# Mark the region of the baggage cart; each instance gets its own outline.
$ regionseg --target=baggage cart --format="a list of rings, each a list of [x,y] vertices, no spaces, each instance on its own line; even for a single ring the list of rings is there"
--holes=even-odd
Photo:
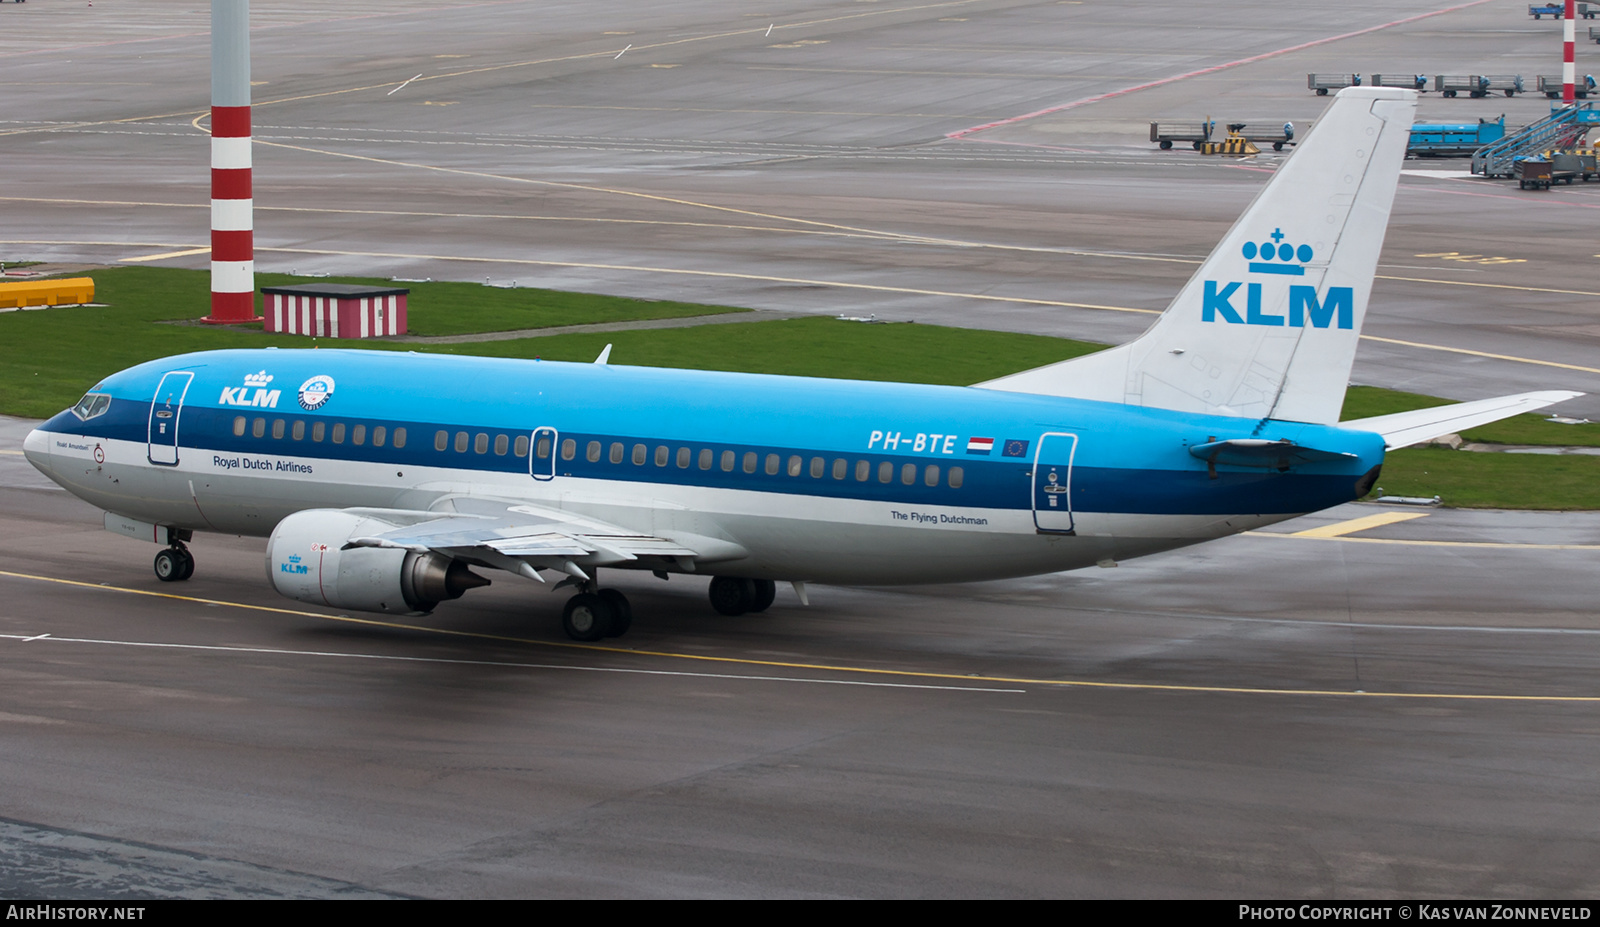
[[[1336,90],[1354,86],[1360,86],[1362,82],[1361,75],[1357,74],[1321,74],[1313,73],[1308,75],[1308,88],[1315,90],[1318,95],[1327,95],[1330,90]]]
[[[1519,184],[1520,189],[1549,189],[1552,182],[1552,165],[1550,161],[1539,159],[1523,159],[1516,162],[1518,172]]]
[[[1564,88],[1563,78],[1558,75],[1540,75],[1537,79],[1538,90],[1551,99],[1559,99],[1563,96]],[[1588,95],[1596,90],[1596,78],[1592,75],[1584,75],[1576,78],[1574,86],[1575,96],[1580,99],[1586,99]]]
[[[1204,142],[1209,140],[1215,127],[1215,122],[1209,119],[1199,124],[1183,124],[1175,126],[1169,123],[1165,128],[1155,122],[1150,123],[1150,141],[1158,144],[1161,149],[1170,150],[1175,142],[1190,144],[1196,150],[1200,150]]]
[[[1530,4],[1528,8],[1528,14],[1537,20],[1547,15],[1557,19],[1564,18],[1564,3],[1542,3],[1540,4]]]
[[[1435,75],[1434,90],[1440,92],[1443,96],[1452,98],[1461,92],[1467,92],[1470,96],[1479,98],[1487,96],[1486,81],[1484,77],[1476,75],[1467,76],[1457,75]]]
[[[1485,75],[1480,78],[1482,82],[1481,88],[1485,93],[1500,91],[1507,97],[1514,97],[1516,93],[1523,92],[1524,88],[1523,80],[1521,75]]]
[[[1424,92],[1428,90],[1428,81],[1426,75],[1390,75],[1372,74],[1370,80],[1370,86],[1379,87],[1397,87]]]
[[[1552,181],[1571,184],[1576,178],[1586,182],[1595,172],[1595,157],[1571,153],[1552,153],[1550,160],[1552,165]]]

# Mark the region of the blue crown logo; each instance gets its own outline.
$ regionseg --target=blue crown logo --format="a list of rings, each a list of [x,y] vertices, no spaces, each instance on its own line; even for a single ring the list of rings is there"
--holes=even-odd
[[[1312,259],[1314,252],[1310,245],[1302,244],[1297,247],[1283,242],[1284,236],[1280,229],[1276,229],[1269,237],[1273,240],[1259,243],[1247,242],[1242,247],[1242,255],[1250,261],[1249,268],[1250,272],[1286,275],[1304,275],[1304,265]]]

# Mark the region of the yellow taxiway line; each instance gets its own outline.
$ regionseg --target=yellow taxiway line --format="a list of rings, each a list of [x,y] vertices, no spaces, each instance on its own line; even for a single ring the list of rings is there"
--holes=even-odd
[[[1471,693],[1396,692],[1299,688],[1271,688],[1115,682],[944,673],[716,656],[571,643],[429,627],[393,622],[202,598],[0,570],[0,576],[128,594],[271,613],[307,617],[336,622],[516,644],[676,660],[872,676],[883,678],[934,680],[972,685],[1001,683],[1042,687],[1221,694],[1507,702],[1600,703],[1600,696],[1514,695]]]
[[[1428,516],[1428,512],[1387,511],[1301,531],[1294,532],[1292,536],[1315,538],[1337,538],[1356,532],[1391,524],[1399,523]]]

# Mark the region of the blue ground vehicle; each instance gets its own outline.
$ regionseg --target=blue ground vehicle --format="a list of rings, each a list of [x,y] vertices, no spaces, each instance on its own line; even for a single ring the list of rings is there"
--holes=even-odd
[[[1482,146],[1501,139],[1505,134],[1505,115],[1493,121],[1480,118],[1476,123],[1450,124],[1413,124],[1407,149],[1408,157],[1428,156],[1443,157],[1469,156]]]

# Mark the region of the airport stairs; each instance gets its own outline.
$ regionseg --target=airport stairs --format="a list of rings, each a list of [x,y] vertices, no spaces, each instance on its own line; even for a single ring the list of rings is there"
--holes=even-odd
[[[1570,107],[1554,107],[1550,115],[1476,151],[1472,157],[1471,172],[1491,178],[1508,178],[1514,176],[1516,159],[1540,154],[1553,149],[1568,149],[1580,147],[1590,127],[1600,122],[1600,114],[1592,102]]]

